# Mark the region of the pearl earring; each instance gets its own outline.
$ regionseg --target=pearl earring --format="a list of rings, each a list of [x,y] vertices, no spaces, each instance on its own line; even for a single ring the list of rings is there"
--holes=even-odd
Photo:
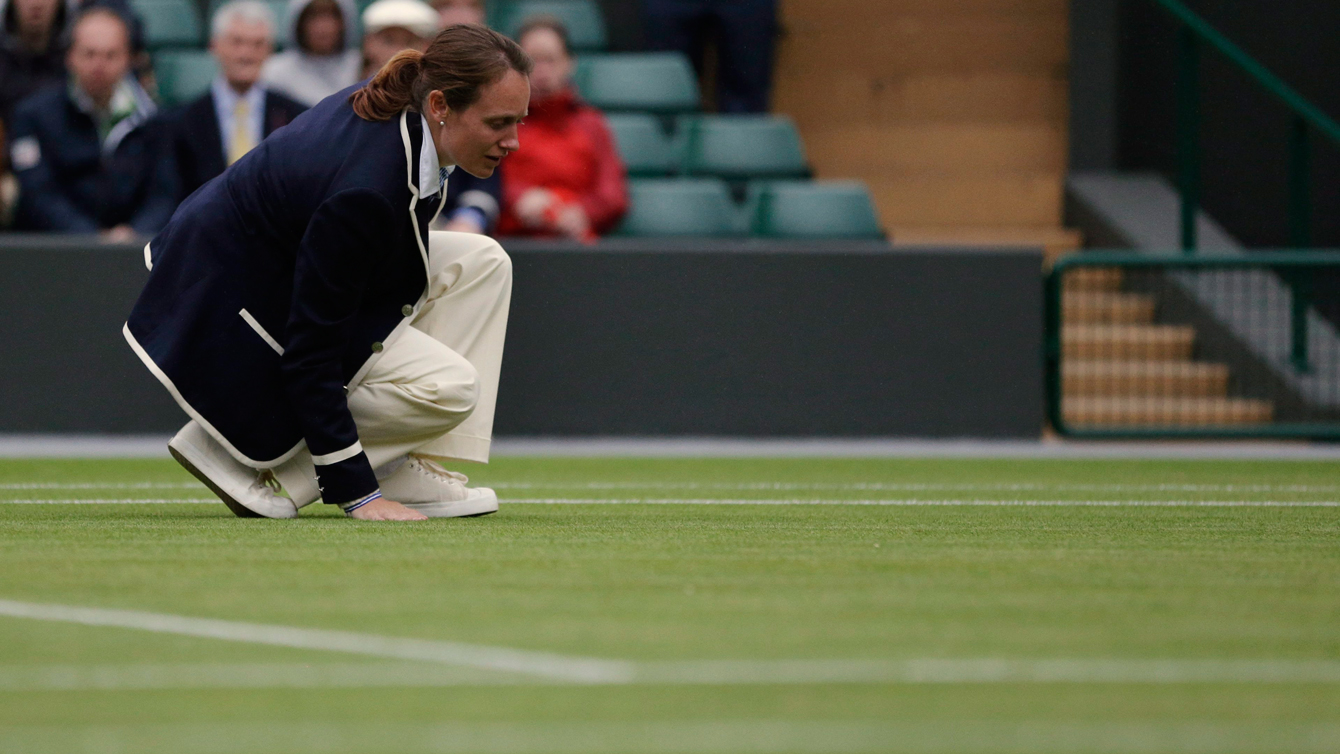
[[[443,121],[439,121],[440,126],[445,126],[445,122]]]

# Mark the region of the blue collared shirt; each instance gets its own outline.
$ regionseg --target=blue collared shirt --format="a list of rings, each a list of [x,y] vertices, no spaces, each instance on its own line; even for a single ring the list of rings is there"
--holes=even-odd
[[[265,89],[261,84],[255,84],[244,94],[238,94],[221,76],[217,76],[210,87],[219,124],[224,158],[228,159],[235,126],[234,115],[237,103],[241,100],[245,100],[248,108],[246,127],[251,138],[251,145],[258,145],[264,137],[263,128]]]

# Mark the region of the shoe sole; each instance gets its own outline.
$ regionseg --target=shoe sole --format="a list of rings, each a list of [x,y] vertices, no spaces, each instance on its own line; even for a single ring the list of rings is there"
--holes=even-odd
[[[487,495],[475,500],[427,503],[408,504],[404,505],[429,517],[446,517],[469,518],[480,517],[496,513],[499,507],[496,495]]]
[[[267,518],[261,514],[243,505],[219,487],[184,454],[170,444],[168,448],[171,455],[178,463],[221,499],[231,512],[240,518]]]

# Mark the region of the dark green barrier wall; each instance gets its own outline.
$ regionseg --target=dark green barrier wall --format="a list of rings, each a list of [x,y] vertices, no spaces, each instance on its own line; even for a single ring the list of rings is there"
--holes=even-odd
[[[833,435],[1031,437],[1039,434],[1043,417],[1040,253],[1035,251],[893,250],[879,244],[808,244],[628,241],[594,248],[510,242],[516,279],[497,423],[498,435]],[[168,432],[184,418],[124,345],[119,328],[146,275],[140,249],[8,236],[0,239],[0,333],[10,355],[6,394],[0,402],[0,432]]]

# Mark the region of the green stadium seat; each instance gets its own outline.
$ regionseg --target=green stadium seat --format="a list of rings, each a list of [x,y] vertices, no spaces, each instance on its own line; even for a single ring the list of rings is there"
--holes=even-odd
[[[160,98],[165,105],[180,104],[198,96],[208,89],[217,72],[217,63],[209,52],[201,50],[180,50],[178,51],[160,51],[154,55],[154,63]]]
[[[800,135],[793,121],[785,116],[715,115],[711,116],[686,116],[681,118],[678,133],[683,143],[686,172],[691,175],[714,175],[726,178],[793,178],[808,177],[809,172]]]
[[[199,47],[204,40],[203,27],[197,8],[191,0],[133,0],[132,7],[142,20],[144,25],[145,45],[151,49],[170,47]]]
[[[868,189],[859,181],[760,181],[749,184],[746,205],[754,214],[753,232],[760,236],[780,238],[839,238],[843,239],[882,238],[883,234]]]
[[[511,2],[495,2],[496,7],[490,14],[490,24],[503,33],[514,38],[518,30],[526,20],[535,16],[552,16],[562,21],[568,30],[570,45],[574,51],[604,50],[607,46],[607,33],[603,15],[597,3],[592,0],[522,0]]]
[[[607,119],[623,160],[630,176],[667,176],[678,172],[679,155],[672,139],[663,129],[657,117],[641,113],[613,113]]]
[[[624,236],[728,236],[738,234],[737,210],[723,181],[711,179],[636,179],[629,182],[630,208],[616,234]]]
[[[578,58],[574,81],[579,92],[592,105],[607,111],[638,111],[664,113],[681,113],[696,110],[699,104],[699,90],[692,66],[681,53],[627,53],[583,56]]]

